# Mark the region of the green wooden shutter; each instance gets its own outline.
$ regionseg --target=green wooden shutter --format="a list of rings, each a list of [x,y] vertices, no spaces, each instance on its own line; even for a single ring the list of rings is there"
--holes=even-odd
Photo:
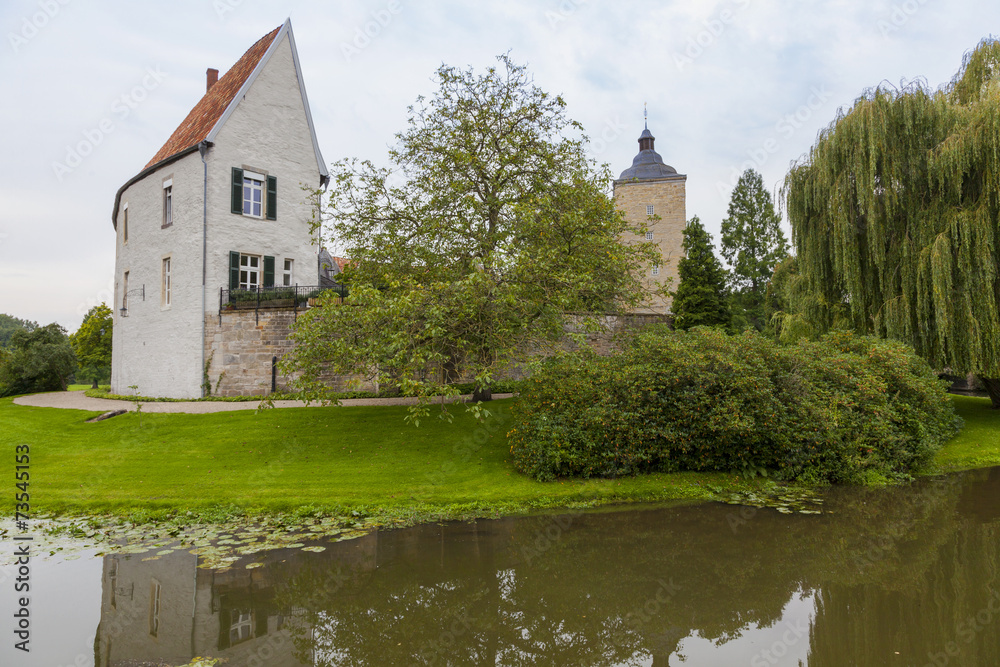
[[[267,194],[266,217],[269,220],[276,220],[277,202],[277,195],[276,191],[277,187],[276,182],[276,177],[272,176],[267,176]]]
[[[230,273],[229,286],[230,290],[238,289],[240,282],[239,278],[240,270],[240,252],[230,251]]]
[[[231,212],[242,215],[243,211],[243,183],[244,177],[242,169],[233,167],[232,170],[232,187]]]
[[[263,279],[263,287],[274,287],[275,269],[275,258],[272,256],[264,256]]]

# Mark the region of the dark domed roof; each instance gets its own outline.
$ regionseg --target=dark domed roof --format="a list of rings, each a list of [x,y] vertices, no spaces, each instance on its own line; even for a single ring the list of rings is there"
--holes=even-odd
[[[662,178],[679,174],[673,167],[664,163],[662,158],[654,149],[655,138],[646,127],[639,138],[640,150],[634,159],[632,166],[621,173],[619,180],[640,180]]]

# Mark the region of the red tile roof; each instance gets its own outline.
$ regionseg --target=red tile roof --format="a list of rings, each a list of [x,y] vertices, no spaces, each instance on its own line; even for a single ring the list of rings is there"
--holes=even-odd
[[[336,257],[332,257],[333,261],[336,262],[340,270],[343,271],[351,262],[351,260],[347,258]]]
[[[144,169],[153,165],[199,143],[206,138],[262,58],[280,30],[280,25],[255,43],[233,66],[200,100]]]

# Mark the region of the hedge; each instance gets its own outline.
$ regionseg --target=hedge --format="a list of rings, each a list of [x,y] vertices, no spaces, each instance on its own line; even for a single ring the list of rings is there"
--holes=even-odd
[[[731,336],[715,329],[695,328],[687,332],[648,330],[633,337],[619,353],[601,358],[585,351],[554,357],[526,383],[513,409],[514,425],[507,435],[516,468],[542,481],[560,477],[607,477],[655,471],[770,471],[782,478],[816,482],[861,483],[898,479],[927,464],[936,450],[962,426],[945,392],[945,384],[904,344],[837,331],[817,340],[782,346],[755,332]]]

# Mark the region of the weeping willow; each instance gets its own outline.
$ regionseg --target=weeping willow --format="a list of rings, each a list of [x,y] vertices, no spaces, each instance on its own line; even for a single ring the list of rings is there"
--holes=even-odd
[[[820,134],[810,153],[792,167],[784,182],[783,195],[797,254],[799,315],[821,330],[844,324],[858,331],[907,342],[935,368],[974,373],[984,379],[995,407],[1000,407],[1000,244],[1000,42],[989,38],[964,57],[962,66],[950,83],[933,91],[921,80],[896,88],[882,85],[865,93]]]

